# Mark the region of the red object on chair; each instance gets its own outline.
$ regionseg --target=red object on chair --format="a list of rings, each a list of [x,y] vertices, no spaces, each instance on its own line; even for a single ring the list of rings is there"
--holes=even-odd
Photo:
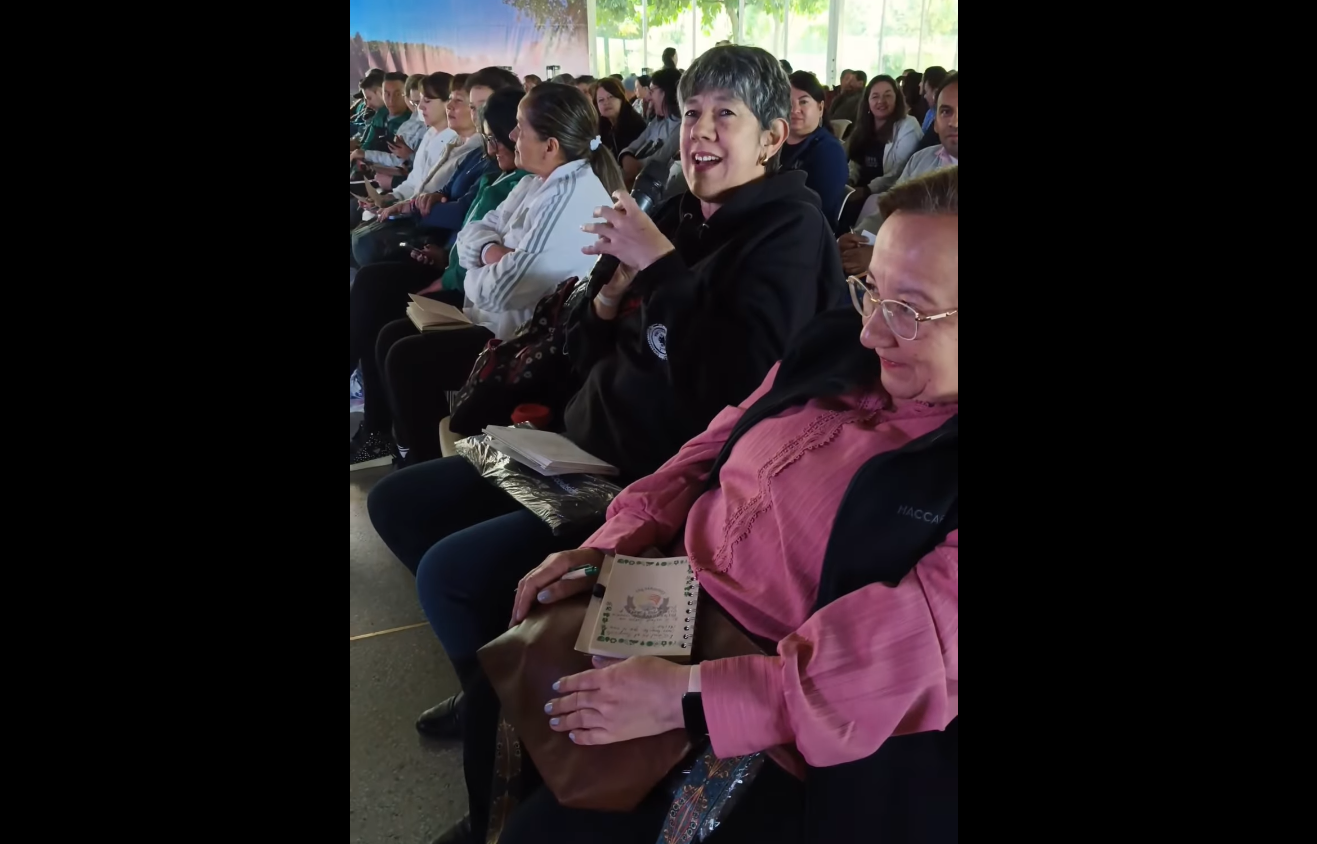
[[[511,414],[511,420],[513,424],[528,423],[540,430],[547,429],[553,418],[552,410],[544,406],[535,404],[523,404],[516,407]]]

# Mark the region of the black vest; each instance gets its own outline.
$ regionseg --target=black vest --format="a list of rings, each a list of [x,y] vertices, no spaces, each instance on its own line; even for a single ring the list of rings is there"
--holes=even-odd
[[[870,458],[855,473],[840,506],[827,544],[815,610],[867,585],[878,583],[894,586],[958,526],[958,418],[954,416],[936,430],[896,450]],[[827,768],[809,768],[806,776],[808,840],[820,842],[880,842],[884,844],[942,844],[957,841],[957,777],[958,717],[944,730],[888,738],[870,757]],[[783,360],[771,390],[743,414],[715,462],[709,481],[713,484],[737,439],[757,423],[816,397],[839,395],[863,388],[881,375],[877,355],[857,344],[861,318],[850,309],[823,313],[802,331]]]

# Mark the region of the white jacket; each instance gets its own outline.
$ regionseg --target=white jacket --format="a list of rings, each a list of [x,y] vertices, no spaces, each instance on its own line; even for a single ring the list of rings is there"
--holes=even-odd
[[[459,264],[467,270],[464,282],[466,300],[465,313],[473,323],[487,327],[500,340],[510,339],[532,314],[535,304],[565,279],[586,276],[597,257],[583,254],[580,249],[596,241],[596,236],[582,231],[580,227],[593,221],[595,207],[613,204],[610,196],[585,159],[562,164],[546,178],[525,176],[498,207],[488,213],[482,220],[469,222],[459,233],[456,240]],[[492,243],[514,250],[490,266],[482,263],[482,251]]]
[[[887,190],[895,184],[907,162],[915,152],[923,137],[923,133],[920,123],[914,117],[908,116],[894,127],[892,140],[884,146],[882,175],[875,178],[868,185],[870,194],[877,194]],[[860,167],[856,162],[849,161],[849,181],[854,185],[859,177]],[[852,133],[851,140],[856,136]]]
[[[415,153],[412,171],[404,181],[392,190],[392,194],[400,201],[412,198],[418,193],[422,181],[440,158],[447,154],[449,147],[459,139],[457,133],[449,128],[439,130],[429,127]]]
[[[483,135],[477,133],[471,137],[464,143],[454,143],[447,148],[446,158],[437,169],[431,168],[435,174],[421,186],[418,193],[429,192],[439,192],[452,178],[462,161],[471,154],[484,155],[485,143]]]

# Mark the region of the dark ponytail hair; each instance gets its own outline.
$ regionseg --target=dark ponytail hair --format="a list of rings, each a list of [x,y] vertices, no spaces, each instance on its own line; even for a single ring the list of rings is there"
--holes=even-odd
[[[616,191],[625,190],[622,173],[611,152],[601,143],[592,151],[590,145],[599,134],[598,113],[593,103],[575,86],[549,82],[537,85],[522,100],[523,116],[541,139],[556,138],[566,161],[588,160],[593,171],[610,195]]]

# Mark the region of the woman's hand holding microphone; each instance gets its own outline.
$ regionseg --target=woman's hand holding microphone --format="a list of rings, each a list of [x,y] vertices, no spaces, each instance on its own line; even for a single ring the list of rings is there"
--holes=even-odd
[[[582,249],[583,254],[610,255],[618,259],[619,267],[595,299],[596,311],[601,318],[610,319],[615,317],[622,298],[638,272],[645,269],[675,248],[627,192],[614,192],[615,204],[611,207],[595,208],[595,217],[604,221],[582,225],[582,230],[598,236],[596,242]]]

